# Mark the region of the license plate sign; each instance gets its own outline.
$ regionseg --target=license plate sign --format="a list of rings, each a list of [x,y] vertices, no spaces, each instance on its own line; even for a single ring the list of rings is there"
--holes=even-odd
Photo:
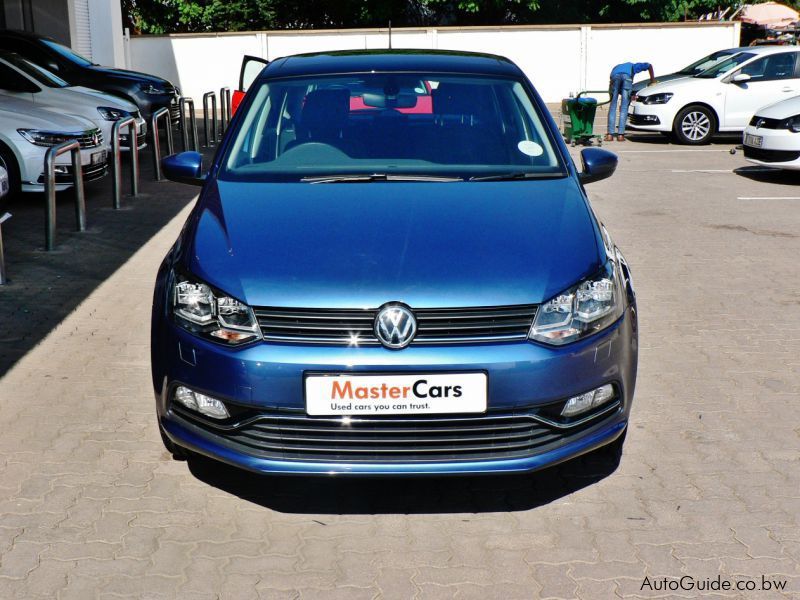
[[[483,373],[438,373],[434,374],[392,375],[308,375],[305,380],[306,411],[310,415],[362,415],[484,413],[487,407],[487,375]]]
[[[745,134],[744,145],[745,145],[757,148],[761,148],[763,141],[763,137],[749,134]]]
[[[91,154],[90,159],[91,165],[95,165],[102,164],[106,162],[106,151],[104,150],[99,152],[95,152]]]

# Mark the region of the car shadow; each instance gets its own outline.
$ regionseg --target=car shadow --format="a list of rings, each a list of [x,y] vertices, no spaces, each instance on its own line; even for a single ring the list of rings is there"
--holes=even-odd
[[[112,210],[111,176],[85,184],[85,197],[87,230],[81,233],[75,232],[74,195],[71,190],[59,192],[56,199],[57,230],[54,251],[44,251],[45,194],[27,193],[0,200],[0,215],[7,211],[13,215],[2,227],[8,283],[0,287],[0,377],[45,337],[70,313],[194,199],[197,188],[167,181],[155,182],[152,148],[140,150],[139,197],[129,196],[129,158],[126,152],[122,158],[122,210]],[[212,157],[213,148],[204,150],[207,160]]]
[[[733,172],[737,175],[759,182],[797,187],[800,182],[800,172],[792,170],[781,169],[752,165],[754,166],[748,166],[736,168]]]
[[[188,463],[190,471],[200,481],[253,503],[277,512],[301,514],[422,514],[527,511],[550,503],[600,481],[613,473],[621,463],[619,455],[600,450],[533,474],[455,476],[401,477],[275,476],[251,473],[200,456],[189,458]]]

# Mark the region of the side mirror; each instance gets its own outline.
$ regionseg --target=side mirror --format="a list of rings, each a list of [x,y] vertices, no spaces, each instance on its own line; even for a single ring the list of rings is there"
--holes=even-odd
[[[751,76],[749,74],[740,72],[734,75],[731,79],[732,82],[739,84],[745,83],[751,80]]]
[[[181,183],[200,186],[204,185],[205,177],[202,173],[202,156],[199,152],[189,151],[167,156],[161,160],[162,172],[167,179]]]
[[[615,172],[618,162],[618,158],[616,154],[599,148],[587,148],[581,151],[581,159],[583,167],[582,171],[579,175],[581,183],[586,184],[608,178]]]

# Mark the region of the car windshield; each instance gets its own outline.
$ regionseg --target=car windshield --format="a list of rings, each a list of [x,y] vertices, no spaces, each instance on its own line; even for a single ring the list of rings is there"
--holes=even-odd
[[[80,66],[90,66],[93,64],[91,61],[76,53],[70,48],[56,42],[49,40],[43,39],[40,41],[49,48],[53,50],[63,57]]]
[[[756,56],[754,53],[745,52],[741,52],[730,57],[702,72],[694,76],[698,78],[715,78],[726,73],[746,61]]]
[[[686,75],[694,75],[700,73],[713,67],[737,52],[736,50],[722,50],[710,54],[691,64],[678,71],[678,73]]]
[[[2,58],[21,71],[38,82],[48,87],[55,88],[60,88],[67,87],[69,84],[64,80],[45,69],[25,59],[13,54],[3,54]]]
[[[220,179],[246,181],[367,181],[459,179],[545,177],[563,176],[565,171],[540,111],[520,80],[431,73],[416,76],[394,73],[358,74],[265,80],[247,93],[252,98],[222,162]]]

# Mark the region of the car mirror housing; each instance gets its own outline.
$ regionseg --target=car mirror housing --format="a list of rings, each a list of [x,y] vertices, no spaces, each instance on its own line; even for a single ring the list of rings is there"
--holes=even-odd
[[[615,172],[618,162],[618,158],[616,154],[599,148],[587,148],[581,151],[581,159],[583,167],[582,171],[579,176],[581,183],[586,184],[608,178]]]
[[[161,164],[164,175],[167,179],[181,183],[200,186],[204,184],[205,180],[205,176],[202,172],[202,156],[199,152],[187,151],[168,156],[162,159]]]
[[[730,81],[734,83],[745,83],[751,80],[751,76],[749,74],[740,72],[733,75]]]

